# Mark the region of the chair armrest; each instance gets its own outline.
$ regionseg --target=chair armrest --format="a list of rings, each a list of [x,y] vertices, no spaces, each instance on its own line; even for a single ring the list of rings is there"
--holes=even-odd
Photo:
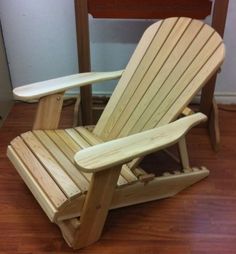
[[[110,141],[87,148],[78,152],[74,157],[76,165],[80,170],[88,173],[92,173],[107,169],[115,166],[124,164],[128,162],[137,157],[143,156],[165,148],[176,143],[181,138],[186,134],[188,130],[203,121],[206,121],[207,117],[201,113],[197,113],[190,116],[185,117],[167,125],[156,128],[126,137]]]
[[[109,72],[98,72],[82,73],[58,78],[40,82],[38,82],[15,88],[13,92],[15,99],[26,101],[37,99],[48,95],[57,93],[65,91],[71,88],[84,86],[88,84],[101,82],[103,81],[115,79],[119,78],[123,74],[123,70],[119,71]]]

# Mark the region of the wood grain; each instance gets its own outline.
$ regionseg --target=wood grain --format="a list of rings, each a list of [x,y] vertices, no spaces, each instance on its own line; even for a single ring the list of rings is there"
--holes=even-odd
[[[187,138],[188,147],[192,166],[200,162],[211,169],[211,174],[207,179],[171,198],[110,211],[103,233],[99,242],[85,249],[80,250],[79,253],[107,254],[112,252],[116,254],[127,253],[133,254],[138,253],[187,254],[191,253],[196,254],[234,254],[236,247],[236,218],[235,161],[236,132],[234,127],[236,123],[235,112],[220,111],[220,124],[222,136],[222,146],[219,153],[212,152],[210,143],[205,129],[198,128],[193,130]],[[0,236],[0,254],[7,254],[14,253],[18,254],[39,253],[44,254],[55,253],[66,254],[75,252],[69,248],[62,238],[57,226],[49,223],[48,219],[5,155],[7,146],[12,139],[21,133],[31,129],[36,105],[22,104],[16,104],[9,116],[5,124],[0,131],[0,168],[1,172],[0,183],[0,225],[3,232]],[[62,112],[62,121],[60,127],[66,128],[71,126],[73,119],[73,107],[65,107]],[[144,162],[146,166],[153,165],[154,161],[160,160],[154,155]],[[168,161],[163,159],[161,164],[165,166]]]

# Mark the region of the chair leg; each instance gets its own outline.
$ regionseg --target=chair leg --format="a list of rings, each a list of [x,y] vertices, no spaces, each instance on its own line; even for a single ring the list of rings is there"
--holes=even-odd
[[[119,167],[112,168],[107,170],[98,172],[93,174],[93,176],[89,191],[88,191],[85,202],[82,212],[80,220],[80,224],[74,235],[72,245],[73,248],[77,249],[85,247],[97,241],[100,237],[111,203],[116,186],[121,169],[120,165]]]

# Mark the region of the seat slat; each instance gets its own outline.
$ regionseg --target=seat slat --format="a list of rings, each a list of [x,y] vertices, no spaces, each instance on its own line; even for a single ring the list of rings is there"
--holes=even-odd
[[[53,204],[53,200],[49,198],[49,197],[44,190],[42,184],[41,187],[38,181],[36,181],[36,180],[22,161],[15,151],[12,146],[9,145],[7,151],[7,155],[16,169],[20,176],[21,176],[25,183],[33,194],[36,199],[52,223],[54,221],[55,215],[58,211],[57,209],[61,208],[61,206],[54,203]],[[62,192],[60,194],[64,195]]]
[[[74,155],[76,152],[81,150],[82,148],[78,145],[72,140],[71,142],[68,142],[67,143],[53,130],[46,130],[45,132],[52,140],[63,152],[69,160],[73,163],[74,163]],[[81,172],[84,176],[86,179],[91,180],[91,174],[86,173],[82,172],[84,173]],[[70,144],[73,142],[73,147],[68,145],[68,143]]]
[[[21,135],[22,139],[23,139],[30,149],[42,164],[47,171],[57,184],[63,192],[68,198],[71,198],[77,195],[81,194],[81,192],[77,186],[53,157],[44,147],[39,141],[33,134],[32,132],[28,132]]]
[[[66,156],[54,142],[49,138],[45,132],[40,130],[35,130],[37,131],[33,131],[34,134],[46,148],[57,161],[63,168],[66,173],[71,177],[78,187],[83,193],[87,191],[89,186],[89,182],[85,177],[75,166]]]
[[[45,193],[55,207],[58,208],[67,200],[67,198],[61,190],[53,180],[45,169],[39,162],[38,160],[23,141],[19,136],[12,141],[11,142],[11,146],[19,158],[19,161],[18,159],[14,157],[15,161],[19,164],[23,164],[27,169],[25,169],[26,171],[30,173],[37,183]]]
[[[89,147],[90,145],[88,141],[87,143],[87,140],[80,136],[78,134],[72,127],[71,129],[67,129],[65,130],[77,144],[83,148],[83,149]]]
[[[54,130],[45,130],[44,132],[48,135],[51,140],[59,147],[61,148],[59,149],[63,149],[63,152],[72,163],[73,163],[74,159],[73,161],[74,152],[70,149],[72,148],[68,147],[66,143],[56,134]],[[79,148],[78,151],[80,150]]]
[[[78,145],[78,143],[77,143],[71,138],[70,137],[68,133],[64,130],[60,130],[62,129],[58,130],[55,130],[55,133],[68,145],[73,152],[74,154],[80,150],[83,149],[83,146]]]

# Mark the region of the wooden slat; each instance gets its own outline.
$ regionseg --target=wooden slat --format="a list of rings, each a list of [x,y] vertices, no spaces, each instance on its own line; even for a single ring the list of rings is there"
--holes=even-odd
[[[202,22],[195,20],[189,24],[189,20],[187,20],[184,27],[187,26],[187,29],[182,29],[177,38],[175,30],[179,28],[177,27],[173,30],[165,44],[156,58],[153,62],[146,75],[141,82],[135,93],[137,94],[131,98],[127,107],[121,118],[112,131],[110,135],[113,136],[117,136],[121,137],[127,135],[134,126],[137,128],[145,122],[145,120],[141,120],[142,113],[146,117],[152,114],[156,104],[160,103],[162,96],[159,95],[159,90],[162,89],[163,85],[179,63],[182,57],[186,50],[191,44],[203,26]],[[153,102],[155,97],[156,97],[155,103]],[[153,103],[150,105],[151,101]]]
[[[126,89],[127,84],[134,74],[136,70],[136,69],[139,65],[148,49],[154,37],[162,23],[163,22],[158,22],[147,29],[144,34],[129,62],[126,69],[123,74],[120,80],[113,93],[113,95],[99,120],[99,121],[94,130],[94,133],[99,136],[101,136],[105,128],[108,119],[115,109],[120,99],[120,98]],[[176,20],[173,21],[176,22]]]
[[[78,140],[76,141],[81,142],[81,140],[85,140],[82,142],[85,142],[86,146],[83,148],[89,147],[87,146],[95,145],[100,143],[100,140],[95,140],[95,138],[90,139],[91,137],[89,139],[89,134],[90,132],[88,131],[85,129],[85,133],[86,131],[89,132],[87,133],[88,135],[84,135],[88,138],[86,138],[80,134],[77,130],[77,128],[73,129],[75,130],[70,129],[66,130],[73,138],[73,139]],[[123,185],[128,183],[128,182],[121,174],[118,179],[117,185],[120,186],[118,185]]]
[[[189,22],[183,22],[183,19],[179,20],[175,18],[164,21],[156,33],[151,36],[154,38],[142,60],[137,67],[135,72],[129,81],[123,94],[120,98],[119,102],[115,110],[112,115],[110,115],[106,125],[101,136],[102,138],[107,140],[115,138],[116,134],[111,133],[111,129],[116,129],[118,125],[120,120],[122,120],[123,115],[121,115],[124,110],[127,111],[127,105],[134,94],[137,99],[142,98],[145,88],[141,89],[142,93],[140,94],[136,92],[137,88],[140,84],[140,83],[146,75],[149,79],[148,71],[154,59],[160,58],[160,65],[162,65],[162,60],[165,61],[172,49],[175,45],[185,29],[188,23]],[[163,46],[168,51],[163,54],[159,57],[159,52],[162,48]],[[178,28],[179,32],[175,33],[174,31]],[[169,44],[169,47],[165,46]],[[129,71],[128,67],[126,71]],[[147,84],[151,83],[149,81]],[[154,73],[158,72],[158,70]]]
[[[224,59],[225,52],[225,48],[223,44],[221,44],[214,53],[208,60],[198,73],[198,75],[194,77],[194,78],[188,86],[173,104],[169,111],[167,111],[165,115],[160,121],[158,124],[159,126],[163,124],[164,122],[168,121],[172,121],[177,118],[180,113],[180,111],[176,111],[178,112],[171,110],[174,108],[179,108],[179,109],[183,108],[187,105],[189,104],[193,97],[199,90],[210,78],[215,71],[219,68],[222,63]],[[198,85],[201,84],[200,88]]]
[[[13,90],[14,95],[15,99],[26,101],[30,101],[44,97],[48,95],[54,95],[52,94],[62,93],[67,90],[77,87],[86,86],[91,83],[100,83],[103,81],[115,79],[119,78],[122,75],[123,71],[105,72],[91,72],[75,74],[71,75],[39,82],[34,83],[18,87]]]
[[[143,129],[145,125],[148,126],[147,121],[157,121],[157,119],[153,116],[161,113],[165,114],[165,108],[163,104],[170,92],[172,95],[172,102],[174,102],[183,89],[188,83],[194,75],[204,62],[204,60],[212,53],[207,53],[206,56],[204,50],[212,52],[211,49],[215,44],[215,48],[219,43],[217,39],[217,35],[213,37],[213,30],[209,26],[205,25],[198,34],[189,47],[183,47],[184,50],[182,58],[180,60],[167,78],[162,81],[160,76],[157,77],[157,82],[160,81],[162,85],[160,89],[155,93],[152,88],[145,96],[148,104],[148,96],[155,95],[151,101],[149,98],[149,104],[146,108],[144,113],[138,118],[131,117],[131,119],[135,124],[132,129],[128,129],[126,132],[135,133]],[[170,60],[174,61],[175,56],[174,54]],[[141,112],[140,106],[136,107]],[[124,130],[121,135],[125,135],[125,131]],[[178,110],[176,107],[174,110]],[[196,21],[199,23],[201,21]],[[182,42],[180,45],[184,44]],[[200,87],[200,83],[198,87]],[[173,90],[176,92],[172,92]]]
[[[78,143],[75,142],[65,130],[55,130],[55,132],[70,148],[73,152],[74,153],[78,152],[80,150],[84,148],[80,146],[79,147]]]
[[[103,140],[94,134],[90,132],[90,131],[83,127],[76,127],[75,130],[87,141],[90,145],[94,145],[99,144],[104,142]]]
[[[73,161],[74,152],[67,146],[67,144],[54,132],[56,131],[46,130],[45,129],[45,133],[51,138],[49,139],[52,139],[55,144],[62,149],[63,147],[63,152],[72,163]]]
[[[75,196],[80,194],[81,192],[76,185],[63,169],[56,161],[33,134],[32,132],[28,132],[21,135],[22,138],[26,143],[34,154],[42,164],[50,175],[54,180],[63,192],[68,198],[71,198]]]
[[[71,177],[81,191],[84,192],[88,190],[89,182],[84,176],[66,156],[60,149],[47,135],[44,131],[42,131],[38,130],[33,132],[34,134],[44,146],[57,161],[63,168],[66,173]]]
[[[85,172],[96,172],[124,164],[135,158],[145,156],[152,153],[170,146],[176,143],[182,137],[186,134],[188,130],[200,123],[207,120],[207,118],[204,114],[200,113],[195,114],[181,119],[167,125],[140,133],[117,139],[100,144],[83,150],[79,152],[75,155],[75,161],[78,168]]]
[[[7,153],[7,155],[19,174],[22,178],[44,211],[52,222],[54,221],[55,215],[58,211],[56,207],[58,204],[53,203],[53,201],[52,201],[39,183],[30,172],[28,169],[14,150],[12,146],[8,146]],[[66,198],[63,193],[61,192],[62,197],[64,196],[64,200],[66,201]],[[60,203],[63,205],[64,203],[65,202]],[[45,190],[49,190],[49,187],[48,189]]]
[[[160,119],[166,119],[165,115],[173,103],[178,100],[181,94],[201,68],[222,40],[214,30],[209,26],[204,24],[200,21],[183,18],[176,19],[172,18],[152,26],[146,31],[114,92],[97,125],[93,133],[105,140],[110,140],[118,137],[122,137],[148,129],[153,128],[159,120],[165,125],[176,118],[165,121]],[[181,114],[181,112],[203,85],[204,79],[201,83],[195,83],[196,89],[192,89],[194,93],[181,96],[183,104],[180,101],[181,108],[172,107],[172,114],[176,116]],[[218,66],[223,62],[223,54],[215,60]],[[210,75],[216,70],[210,66],[208,67],[213,69]],[[134,66],[130,67],[131,62]],[[205,80],[209,79],[206,75]],[[148,43],[144,42],[148,39]],[[136,55],[138,53],[143,55]]]
[[[80,135],[90,143],[90,145],[94,145],[99,144],[104,142],[100,139],[100,138],[96,136],[92,133],[86,129],[82,127],[76,127],[75,129],[77,130]],[[123,165],[123,166],[121,170],[121,175],[125,178],[128,183],[131,183],[138,180],[136,176],[132,173],[127,165]]]
[[[111,204],[120,172],[121,167],[116,167],[105,171],[94,173],[91,184],[87,195],[85,201],[81,215],[80,220],[80,226],[77,231],[74,238],[73,247],[78,248],[84,247],[98,240],[102,232],[103,227]]]
[[[74,156],[76,152],[76,151],[80,151],[82,148],[78,145],[72,140],[73,148],[75,150],[72,150],[72,147],[67,144],[71,142],[67,142],[67,143],[54,131],[46,130],[45,132],[60,149],[71,162],[74,163]],[[82,173],[86,179],[90,180],[91,178],[91,174]]]
[[[52,179],[43,166],[42,166],[34,155],[19,136],[11,142],[11,145],[18,157],[19,157],[20,161],[18,163],[18,158],[16,158],[16,162],[19,164],[24,164],[27,169],[27,170],[32,176],[37,183],[42,189],[51,201],[56,208],[60,207],[67,199],[66,197],[60,189]],[[21,171],[20,167],[16,167]]]
[[[89,142],[86,141],[86,139],[78,134],[77,131],[71,128],[72,129],[67,129],[65,130],[71,137],[74,141],[75,142],[82,148],[84,149],[85,148],[90,146]]]

